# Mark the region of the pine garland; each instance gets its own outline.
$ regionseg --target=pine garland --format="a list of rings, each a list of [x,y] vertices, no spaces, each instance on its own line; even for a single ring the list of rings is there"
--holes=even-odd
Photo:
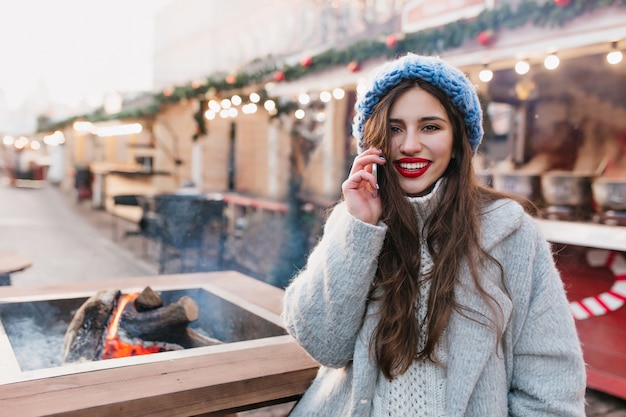
[[[467,42],[474,41],[481,32],[489,30],[496,32],[507,29],[512,30],[529,25],[537,27],[559,27],[583,15],[608,7],[626,7],[626,0],[572,0],[567,7],[560,7],[552,0],[521,0],[514,9],[509,3],[482,12],[475,18],[452,22],[443,26],[412,33],[398,39],[392,47],[387,46],[384,39],[367,39],[361,40],[343,49],[330,49],[313,57],[311,65],[305,67],[299,63],[294,65],[280,64],[270,56],[264,61],[257,59],[245,67],[254,69],[233,74],[217,74],[208,77],[200,83],[192,82],[153,95],[154,104],[142,109],[135,109],[105,116],[101,111],[57,123],[57,126],[63,126],[79,118],[94,121],[138,117],[157,114],[162,105],[178,103],[183,100],[201,97],[207,98],[219,92],[226,92],[259,85],[272,80],[275,72],[282,71],[285,81],[291,81],[330,68],[378,58],[390,58],[410,51],[428,55],[438,54],[444,51],[461,47]]]

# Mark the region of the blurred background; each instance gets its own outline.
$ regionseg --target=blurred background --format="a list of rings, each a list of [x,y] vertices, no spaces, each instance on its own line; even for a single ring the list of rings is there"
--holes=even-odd
[[[305,261],[320,234],[326,212],[340,197],[340,186],[357,151],[350,129],[356,95],[372,67],[408,52],[439,56],[463,70],[476,87],[484,109],[485,136],[474,161],[478,179],[486,186],[527,197],[538,206],[537,220],[546,236],[558,249],[558,262],[570,292],[572,306],[591,367],[590,386],[626,398],[625,313],[626,290],[617,284],[625,271],[612,264],[597,265],[589,254],[599,250],[619,256],[626,248],[626,64],[621,57],[626,44],[626,0],[256,0],[112,0],[105,2],[25,0],[0,6],[0,57],[0,167],[6,188],[51,190],[66,199],[79,214],[93,220],[114,241],[163,273],[235,269],[282,288]]]

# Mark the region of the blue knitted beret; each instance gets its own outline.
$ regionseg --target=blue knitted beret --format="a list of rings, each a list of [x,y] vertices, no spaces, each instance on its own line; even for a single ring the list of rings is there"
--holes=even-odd
[[[403,81],[409,79],[420,79],[437,87],[450,97],[452,103],[460,112],[463,116],[467,127],[467,136],[474,153],[477,149],[483,136],[482,115],[482,109],[474,86],[462,72],[446,63],[439,58],[423,56],[410,53],[400,58],[386,63],[377,69],[357,99],[355,106],[356,113],[353,120],[352,130],[360,152],[362,151],[363,131],[366,120],[372,115],[375,106],[388,91]]]

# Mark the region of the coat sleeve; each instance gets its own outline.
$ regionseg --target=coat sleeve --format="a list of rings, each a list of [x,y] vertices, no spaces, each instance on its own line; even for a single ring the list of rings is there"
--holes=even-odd
[[[294,279],[285,290],[284,303],[282,318],[288,331],[312,357],[324,366],[341,367],[347,364],[352,358],[355,342],[361,326],[367,302],[367,297],[377,268],[378,256],[382,247],[387,228],[383,223],[372,225],[359,221],[348,213],[344,204],[339,204],[332,212],[325,226],[323,236],[308,258],[306,266]]]
[[[585,388],[586,382],[585,366],[579,339],[561,278],[555,266],[550,247],[541,235],[535,222],[527,217],[525,226],[534,232],[534,253],[528,253],[528,261],[531,262],[528,297],[521,309],[515,312],[516,328],[513,344],[513,365],[511,387],[509,395],[509,408],[511,416],[539,416],[584,417]]]

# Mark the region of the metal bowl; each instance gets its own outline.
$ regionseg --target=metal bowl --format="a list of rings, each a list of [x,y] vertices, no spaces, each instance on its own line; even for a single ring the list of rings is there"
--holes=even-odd
[[[539,174],[535,174],[516,172],[508,172],[504,173],[493,173],[493,185],[496,190],[511,194],[514,194],[522,196],[530,200],[536,204],[540,203],[542,198],[541,187],[541,177]]]
[[[545,201],[548,205],[563,206],[591,207],[592,199],[592,193],[591,184],[593,179],[593,175],[569,172],[557,171],[553,171],[542,174],[541,183],[542,194]]]
[[[609,210],[620,211],[626,211],[626,179],[597,178],[592,183],[592,191],[593,197],[599,208],[603,211]]]

